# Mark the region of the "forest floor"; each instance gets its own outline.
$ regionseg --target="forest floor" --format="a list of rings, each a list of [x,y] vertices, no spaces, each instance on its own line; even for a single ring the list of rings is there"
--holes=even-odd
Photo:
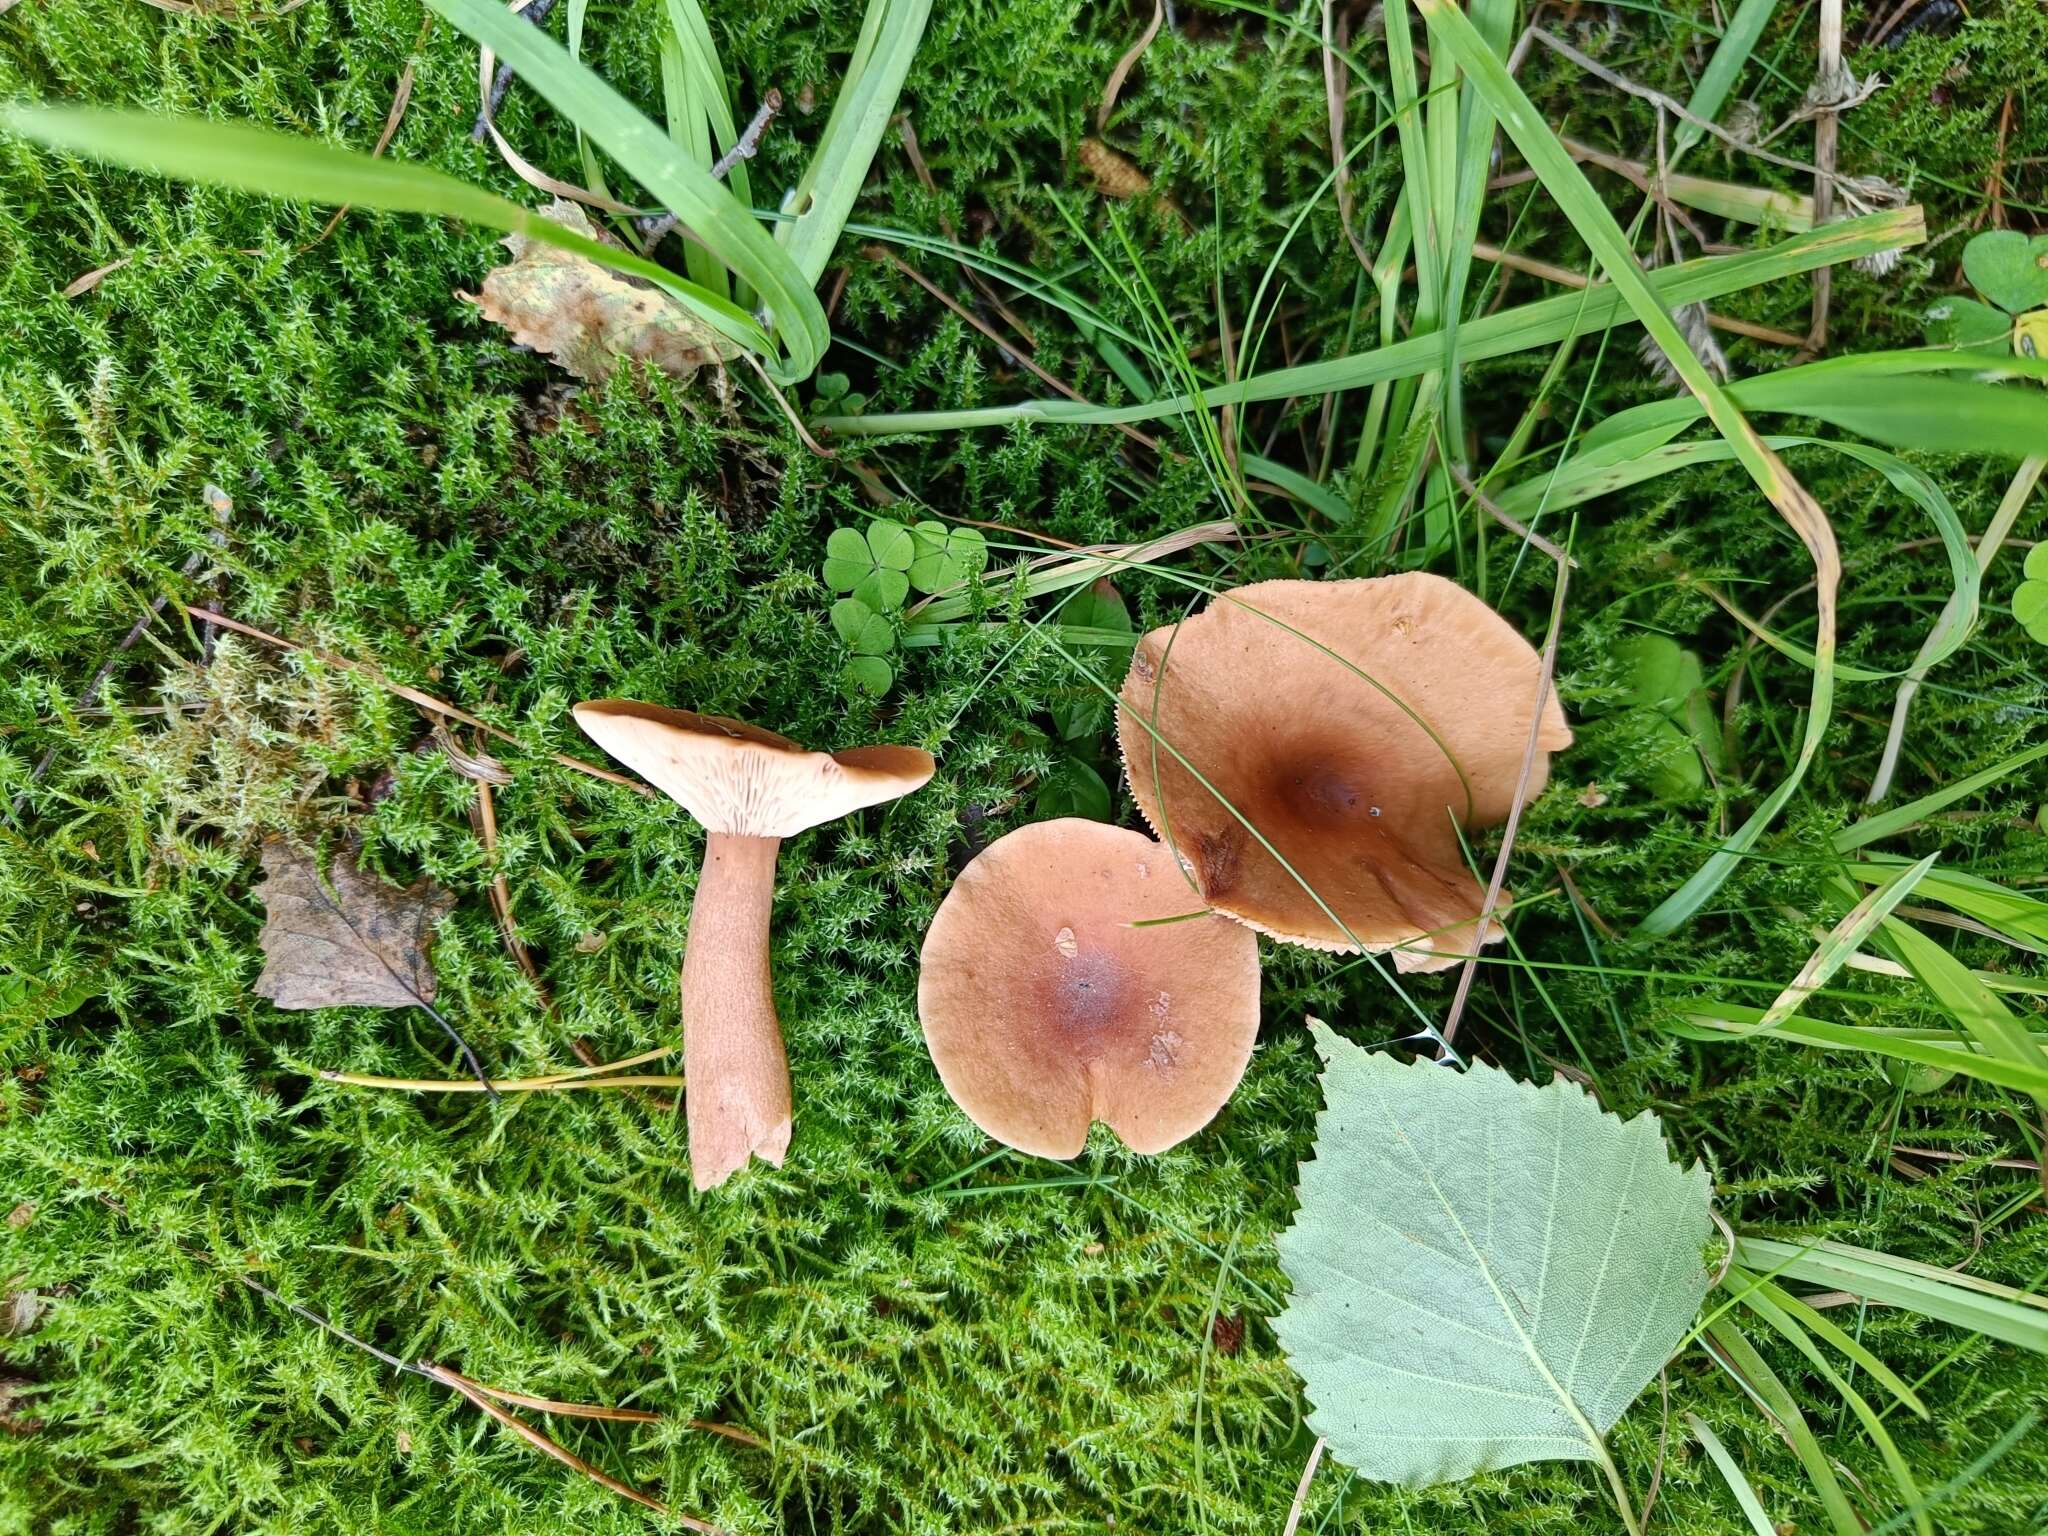
[[[439,1384],[389,1368],[230,1278],[243,1273],[384,1350],[538,1396],[658,1409],[660,1423],[546,1421],[584,1459],[729,1532],[1281,1531],[1315,1437],[1269,1318],[1286,1285],[1275,1255],[1320,1102],[1307,1014],[1368,1045],[1412,1036],[1415,1020],[1372,966],[1268,944],[1262,1033],[1244,1084],[1210,1128],[1160,1157],[1134,1156],[1101,1127],[1069,1171],[1001,1152],[946,1097],[915,1013],[919,942],[960,863],[994,835],[1060,810],[1136,824],[1107,715],[1007,571],[1037,539],[1104,544],[1253,515],[1274,536],[1174,557],[1211,588],[1338,563],[1357,576],[1427,561],[1548,639],[1549,565],[1474,511],[1437,547],[1364,548],[1317,503],[1253,476],[1251,509],[1223,497],[1200,445],[1160,452],[1100,426],[1014,425],[808,446],[749,372],[679,381],[639,369],[581,388],[465,301],[502,255],[489,231],[434,218],[298,206],[104,170],[0,138],[0,1212],[0,1275],[21,1329],[0,1343],[0,1532],[60,1536],[241,1532],[628,1533],[662,1521],[533,1450]],[[1828,1236],[2038,1291],[2048,1272],[2038,1122],[2024,1096],[1966,1076],[1931,1092],[1882,1059],[1761,1037],[1703,1044],[1666,1027],[1706,997],[1767,1006],[1839,914],[1830,836],[1865,813],[1897,683],[1848,677],[1801,789],[1711,902],[1662,937],[1634,931],[1789,770],[1805,727],[1810,671],[1749,637],[1713,594],[1810,643],[1808,558],[1736,466],[1720,462],[1617,490],[1546,524],[1575,554],[1555,677],[1577,737],[1517,830],[1511,946],[1479,968],[1458,1041],[1523,1078],[1571,1074],[1624,1117],[1650,1109],[1744,1230]],[[939,4],[833,270],[827,372],[787,393],[796,413],[958,410],[1048,393],[1037,373],[1103,399],[1128,381],[1059,303],[999,283],[1000,311],[943,252],[883,238],[898,230],[996,252],[1142,323],[1111,271],[1142,271],[1194,364],[1212,376],[1355,351],[1376,331],[1371,284],[1339,220],[1319,9],[1180,4],[1097,115],[1151,8],[1061,0]],[[597,756],[568,709],[610,695],[755,719],[815,747],[915,742],[941,761],[924,791],[783,850],[773,954],[799,1110],[787,1165],[693,1194],[681,1115],[651,1092],[418,1097],[321,1080],[320,1070],[447,1078],[463,1063],[418,1009],[281,1011],[259,995],[258,850],[270,837],[455,897],[432,953],[440,1009],[502,1078],[621,1059],[679,1039],[676,973],[703,837],[677,810],[548,760]],[[410,85],[388,154],[537,199],[473,134],[476,48],[409,0],[312,0],[292,8],[22,0],[0,8],[0,96],[114,102],[256,121],[368,149]],[[1848,65],[1886,86],[1843,116],[1840,165],[1905,187],[1929,231],[1887,274],[1834,270],[1829,352],[1915,345],[1976,230],[2048,226],[2048,8],[1934,2],[1886,30],[1889,7],[1848,7]],[[2048,1521],[2048,1432],[1985,1452],[2048,1399],[2048,1358],[1885,1307],[1837,1311],[1928,1403],[1886,1421],[1945,1533],[2021,1536]],[[983,623],[898,657],[885,693],[853,689],[819,569],[828,535],[892,497],[994,525]],[[1615,1455],[1672,1536],[1750,1530],[1685,1416],[1727,1443],[1781,1531],[1829,1528],[1806,1469],[1728,1373],[1689,1349],[1616,1429]],[[2008,607],[2041,500],[1985,580],[1982,624],[1915,701],[1890,804],[1996,767],[2043,740],[2048,668]],[[1842,654],[1877,673],[1908,666],[1949,590],[1935,527],[1866,462],[1788,449],[1842,547]],[[1619,1529],[1591,1468],[1552,1461],[1413,1492],[1322,1470],[1302,1530],[1529,1533]],[[707,6],[739,104],[785,96],[751,169],[757,190],[794,182],[860,24],[853,0]],[[1667,394],[1626,326],[1584,343],[1548,378],[1548,348],[1471,363],[1464,386],[1476,439],[1497,445],[1540,394],[1547,423],[1591,420]],[[1707,1],[1544,7],[1543,21],[1616,76],[1685,99],[1726,17]],[[2038,761],[1892,843],[2022,891],[2048,880]],[[1553,126],[1616,155],[1656,160],[1654,108],[1539,46],[1517,75]],[[1362,391],[1241,410],[1237,441],[1343,498]],[[1623,640],[1649,632],[1694,651],[1725,752],[1704,776],[1632,699]],[[1901,1508],[1873,1439],[1790,1348],[1760,1338],[1874,1528]],[[1587,250],[1509,150],[1480,233],[1526,258],[1584,271]],[[1816,11],[1781,6],[1736,86],[1765,125],[1795,114],[1814,76]],[[592,7],[586,56],[633,100],[659,101],[658,4]],[[1811,1011],[1863,1025],[1929,1026],[1925,995],[1880,975],[1849,972]],[[1977,533],[2013,478],[2010,460],[1907,451]],[[1401,178],[1391,133],[1352,161],[1352,225],[1371,254]],[[573,175],[574,135],[516,84],[499,121],[535,163]],[[1806,336],[1814,284],[1794,276],[1716,302],[1750,327]],[[1797,192],[1811,179],[1710,140],[1690,170]],[[1179,615],[1186,590],[1141,570],[1115,582],[1141,630]],[[1971,966],[2032,975],[2038,955],[1951,927],[1929,929]],[[1537,275],[1479,265],[1470,312],[1558,292]],[[463,708],[518,740],[443,731],[387,679]],[[1737,375],[1785,368],[1794,348],[1724,333]],[[1346,8],[1352,51],[1385,72],[1377,9]],[[1457,972],[1401,980],[1422,1015],[1446,1015]],[[1240,326],[1273,263],[1255,365]],[[507,946],[492,901],[498,879],[532,968]],[[1593,184],[1620,211],[1641,194],[1597,167]],[[486,749],[509,771],[482,788],[464,765]],[[1813,130],[1797,124],[1773,147],[1804,162]],[[210,627],[197,605],[294,644]],[[1702,213],[1713,240],[1770,238]]]

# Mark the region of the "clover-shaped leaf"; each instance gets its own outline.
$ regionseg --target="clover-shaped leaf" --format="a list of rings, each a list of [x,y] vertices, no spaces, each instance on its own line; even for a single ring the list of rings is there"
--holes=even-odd
[[[908,568],[910,582],[920,591],[929,594],[954,585],[980,573],[988,564],[988,552],[985,538],[979,530],[969,527],[948,527],[936,520],[919,523],[912,532],[916,553]]]
[[[893,671],[888,662],[877,656],[863,655],[851,658],[846,665],[843,675],[850,691],[877,697],[887,692],[893,680]]]
[[[1930,344],[1962,348],[2002,346],[2012,326],[2012,319],[2001,310],[1968,297],[1952,296],[1942,299],[1928,309],[1923,316],[1925,337]]]
[[[900,608],[909,590],[908,572],[917,551],[909,530],[893,521],[876,520],[863,531],[850,528],[835,529],[828,539],[821,575],[830,589],[847,594],[878,614]]]
[[[876,612],[860,599],[851,597],[836,601],[829,612],[832,626],[854,655],[885,656],[895,648],[896,640],[895,632],[887,617]]]
[[[1962,262],[1965,275],[1983,298],[2012,315],[2048,303],[2048,235],[2027,236],[2013,230],[1994,230],[1977,234],[1964,247]]]
[[[2038,643],[2048,646],[2048,543],[2035,544],[2024,562],[2025,578],[2015,590],[2011,602],[2012,613],[2029,635]]]

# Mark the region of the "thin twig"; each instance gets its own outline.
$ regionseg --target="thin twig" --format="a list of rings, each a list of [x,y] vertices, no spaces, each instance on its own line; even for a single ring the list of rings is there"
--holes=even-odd
[[[1480,951],[1501,895],[1541,737],[1545,706],[1551,700],[1557,651],[1560,643],[1570,566],[1560,550],[1548,634],[1541,658],[1539,681],[1525,750],[1502,840],[1472,939],[1471,950],[1462,966],[1456,991],[1440,1035],[1438,1062],[1452,1060],[1452,1043],[1475,977]]]
[[[755,157],[766,131],[784,105],[780,90],[771,86],[762,99],[761,104],[735,143],[708,170],[713,180],[723,180],[736,164]],[[670,212],[640,221],[640,228],[649,254],[678,226],[678,215]]]
[[[409,1361],[354,1336],[315,1310],[292,1302],[244,1271],[227,1268],[206,1251],[172,1240],[178,1250],[322,1330],[374,1358],[396,1372],[418,1376],[456,1392],[475,1407],[516,1434],[532,1448],[628,1500],[667,1515],[701,1536],[728,1536],[720,1528],[676,1511],[586,1462],[501,1405],[506,1402],[579,1417],[646,1423],[660,1418],[639,1410],[568,1404],[507,1392],[481,1384],[450,1368],[430,1361]],[[124,1220],[133,1220],[122,1202],[101,1191],[98,1199]],[[726,1427],[692,1420],[692,1426],[751,1439]]]
[[[679,1075],[658,1074],[564,1080],[560,1077],[480,1081],[472,1079],[439,1079],[386,1077],[325,1069],[318,1074],[322,1080],[347,1085],[394,1091],[463,1093],[486,1092],[494,1096],[504,1093],[543,1092],[641,1088],[685,1088],[685,1078]]]
[[[1322,52],[1336,203],[1340,225],[1358,263],[1370,275],[1375,263],[1355,229],[1355,212],[1345,142],[1349,73],[1345,58],[1349,37],[1349,13],[1339,16],[1337,0],[1322,0]]]
[[[829,460],[837,458],[837,452],[822,446],[810,432],[802,419],[751,351],[741,351],[739,356],[753,368],[762,385],[781,410],[804,445],[818,457]]]
[[[1504,250],[1485,241],[1475,241],[1472,254],[1479,259],[1565,286],[1582,289],[1589,285],[1584,275],[1551,263]],[[1805,338],[1782,330],[1710,312],[1707,320],[1714,328],[1778,346],[1797,348],[1804,345]]]
[[[1318,1435],[1302,1473],[1281,1536],[1295,1536],[1305,1509],[1307,1496],[1327,1443],[1326,1438]]]
[[[1537,533],[1493,502],[1461,466],[1449,465],[1451,475],[1460,488],[1490,517],[1558,563],[1578,569],[1578,562],[1553,541]]]
[[[121,656],[133,648],[171,600],[171,594],[167,592],[157,596],[130,629],[111,655],[105,659],[75,703],[74,710],[89,710],[96,706],[101,690],[111,676]],[[12,816],[18,822],[25,812],[32,790],[47,774],[54,762],[60,743],[52,742],[31,770],[27,785],[17,796],[12,805]],[[204,551],[192,553],[179,571],[180,579],[188,579],[195,574],[205,557]]]
[[[198,605],[180,605],[186,613],[286,651],[307,654],[327,665],[349,671],[433,714],[460,721],[524,751],[529,751],[519,738],[451,704],[388,677],[376,667],[286,639]],[[653,797],[656,791],[636,780],[565,754],[540,754],[562,766]]]
[[[482,143],[514,77],[512,64],[502,63],[492,79],[489,91],[472,128],[471,136],[473,141]],[[528,21],[536,25],[542,24],[557,0],[532,0],[523,13]]]
[[[1128,76],[1159,33],[1165,18],[1164,0],[1155,0],[1152,17],[1137,41],[1121,56],[1108,78],[1096,113],[1096,129],[1099,134],[1105,127]]]
[[[862,254],[870,260],[885,262],[922,288],[951,312],[1000,347],[1042,382],[1070,400],[1084,404],[1090,403],[1073,388],[1038,364],[1011,338],[1006,337],[973,312],[960,304],[893,252],[880,245],[863,247]],[[1156,440],[1128,424],[1118,424],[1117,431],[1155,452],[1161,447]]]
[[[407,111],[415,85],[417,61],[432,27],[433,14],[429,11],[424,17],[412,51],[398,78],[392,103],[382,130],[370,153],[372,159],[381,158],[392,141]],[[350,210],[351,204],[344,203],[336,209],[317,236],[298,250],[302,256],[330,237]],[[509,80],[509,65],[505,72]],[[481,124],[477,136],[481,138]]]
[[[1816,228],[1828,222],[1833,212],[1834,181],[1839,139],[1839,115],[1835,106],[1846,92],[1842,60],[1843,20],[1842,0],[1820,0],[1817,70],[1814,101],[1819,108],[1815,118],[1815,154],[1814,223]],[[1816,354],[1826,349],[1832,285],[1832,267],[1823,264],[1812,276],[1812,316],[1805,351]]]
[[[1591,75],[1618,90],[1658,106],[1740,152],[1792,170],[1817,176],[1823,174],[1815,165],[1769,151],[1696,114],[1674,98],[1638,83],[1602,65],[1545,29],[1534,28],[1535,38]]]

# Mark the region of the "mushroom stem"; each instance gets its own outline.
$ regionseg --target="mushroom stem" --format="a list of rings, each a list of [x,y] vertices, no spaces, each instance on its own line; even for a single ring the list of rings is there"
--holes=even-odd
[[[710,833],[691,914],[681,981],[689,1149],[694,1186],[701,1191],[722,1183],[755,1155],[779,1167],[788,1146],[792,1120],[791,1089],[781,1032],[774,1006],[769,958],[769,926],[780,838]]]

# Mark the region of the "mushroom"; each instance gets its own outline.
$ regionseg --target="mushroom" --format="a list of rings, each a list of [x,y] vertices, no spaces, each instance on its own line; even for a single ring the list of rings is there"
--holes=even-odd
[[[1459,833],[1503,822],[1512,810],[1538,698],[1541,658],[1519,633],[1480,599],[1435,574],[1406,573],[1370,579],[1263,582],[1220,593],[1199,616],[1150,632],[1137,647],[1120,695],[1117,727],[1129,782],[1145,819],[1175,852],[1209,906],[1276,938],[1319,950],[1393,952],[1397,968],[1408,972],[1444,969],[1504,934],[1496,922],[1477,932],[1485,891],[1469,870]],[[1545,692],[1527,792],[1532,798],[1547,781],[1549,753],[1569,745],[1571,734],[1554,693]]]
[[[686,809],[707,830],[706,850],[690,916],[681,983],[689,1144],[693,1180],[699,1191],[720,1184],[754,1155],[780,1166],[792,1131],[792,1100],[784,1048],[773,1000],[768,944],[776,861],[781,840],[859,809],[896,799],[922,786],[935,771],[932,755],[911,747],[876,746],[829,754],[808,751],[786,738],[742,722],[622,700],[599,700],[577,704],[573,715],[588,736]]]
[[[936,1069],[953,1100],[983,1131],[1014,1148],[1049,1158],[1070,1158],[1082,1150],[1091,1122],[1103,1120],[1137,1153],[1159,1153],[1192,1135],[1214,1117],[1244,1074],[1259,1022],[1259,960],[1252,932],[1208,913],[1190,914],[1186,887],[1165,848],[1142,834],[1075,817],[1027,825],[1000,838],[966,866],[939,908],[922,947],[918,1000],[920,1019]]]

